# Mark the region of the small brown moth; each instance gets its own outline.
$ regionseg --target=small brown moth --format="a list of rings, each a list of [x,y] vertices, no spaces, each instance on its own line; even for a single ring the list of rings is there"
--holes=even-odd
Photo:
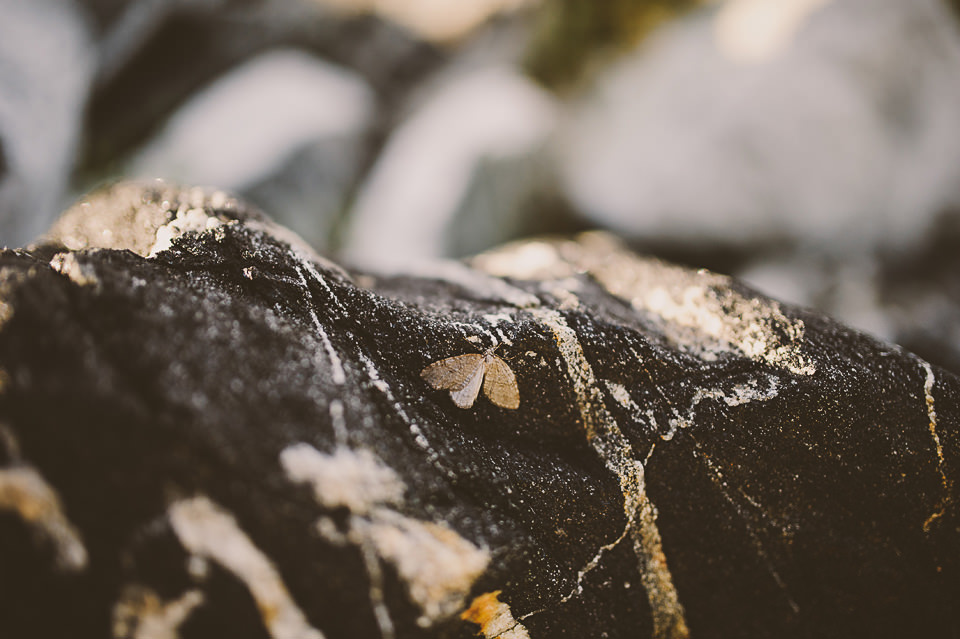
[[[437,390],[449,390],[451,398],[459,408],[471,408],[478,396],[482,384],[484,393],[491,402],[503,408],[516,409],[519,405],[519,391],[514,373],[506,362],[494,354],[496,347],[492,347],[481,354],[472,353],[455,356],[437,361],[423,369],[420,376]]]

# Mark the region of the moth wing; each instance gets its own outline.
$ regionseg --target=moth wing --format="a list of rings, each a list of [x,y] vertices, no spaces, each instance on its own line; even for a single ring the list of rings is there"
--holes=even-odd
[[[516,409],[519,405],[519,391],[514,373],[507,363],[501,358],[494,356],[486,363],[486,373],[483,388],[485,394],[491,402],[503,408]]]
[[[483,356],[479,354],[465,354],[440,360],[425,367],[421,373],[421,377],[435,389],[459,391],[469,382],[478,370],[482,373]]]
[[[450,394],[452,399],[457,406],[461,408],[470,408],[474,403],[479,393],[484,375],[485,366],[481,360],[476,367],[472,375],[463,386],[462,388],[451,390]]]

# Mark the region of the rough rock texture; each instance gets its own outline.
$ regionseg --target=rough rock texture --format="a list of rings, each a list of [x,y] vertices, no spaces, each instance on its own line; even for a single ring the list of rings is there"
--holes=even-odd
[[[960,514],[957,503],[960,380],[893,346],[881,344],[823,317],[763,298],[728,278],[635,256],[604,236],[511,245],[461,264],[438,265],[432,277],[377,278],[345,271],[315,255],[283,229],[223,194],[122,184],[89,198],[67,213],[38,247],[0,253],[0,629],[10,637],[473,637],[854,637],[957,636],[960,626]],[[495,406],[482,393],[467,410],[420,377],[433,361],[494,347],[516,376],[521,401],[515,411]]]

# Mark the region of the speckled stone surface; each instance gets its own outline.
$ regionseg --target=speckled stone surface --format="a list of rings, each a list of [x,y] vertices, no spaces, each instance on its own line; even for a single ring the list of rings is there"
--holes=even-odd
[[[10,637],[445,637],[950,637],[960,632],[960,513],[958,507],[960,380],[899,348],[877,342],[822,316],[766,299],[730,279],[637,256],[602,234],[509,245],[462,263],[438,264],[431,274],[380,277],[348,272],[318,256],[289,233],[224,194],[154,185],[120,185],[91,196],[66,213],[40,245],[0,253],[0,628]],[[434,361],[493,348],[517,379],[518,408],[496,406],[483,392],[465,409],[420,376]]]

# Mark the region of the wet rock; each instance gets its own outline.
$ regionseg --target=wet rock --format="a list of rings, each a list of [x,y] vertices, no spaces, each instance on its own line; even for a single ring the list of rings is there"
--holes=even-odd
[[[729,278],[637,256],[603,235],[513,244],[462,263],[436,264],[430,276],[372,277],[327,263],[267,218],[223,194],[155,185],[118,185],[68,210],[41,245],[0,253],[0,620],[10,636],[351,637],[670,637],[949,636],[960,631],[960,513],[957,506],[960,380],[901,349],[876,341],[821,316],[761,296]],[[516,377],[518,408],[501,408],[483,391],[464,409],[420,375],[434,361],[492,349]]]

